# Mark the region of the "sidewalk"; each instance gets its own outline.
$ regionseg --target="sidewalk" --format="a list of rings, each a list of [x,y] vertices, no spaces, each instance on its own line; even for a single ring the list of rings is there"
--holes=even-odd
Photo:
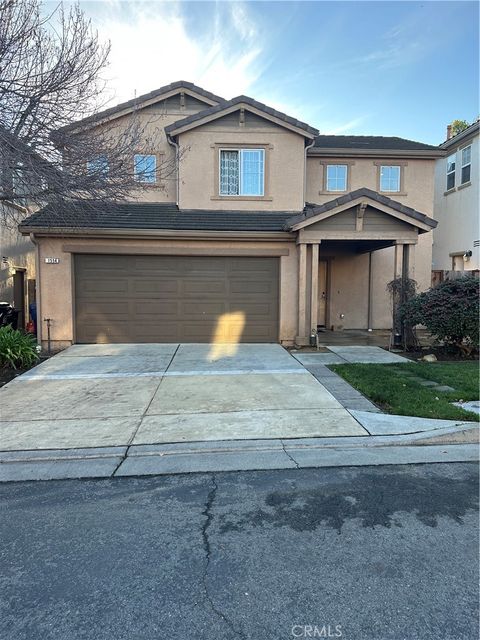
[[[373,432],[384,433],[397,428],[398,434],[318,438],[215,441],[90,448],[0,452],[0,482],[15,481],[117,477],[208,472],[330,467],[479,461],[478,428],[477,423],[457,423],[453,421],[436,421],[351,411],[353,417]],[[404,433],[409,429],[418,429],[413,433]]]

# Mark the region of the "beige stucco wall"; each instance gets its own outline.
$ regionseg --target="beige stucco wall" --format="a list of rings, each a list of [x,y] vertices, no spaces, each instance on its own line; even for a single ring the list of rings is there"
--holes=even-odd
[[[324,164],[341,164],[345,161],[355,163],[349,166],[349,192],[364,187],[378,191],[378,163],[382,162],[382,157],[356,158],[331,158],[314,156],[316,157],[307,157],[307,179],[306,198],[307,202],[321,204],[342,195],[340,192],[324,193],[323,180]],[[385,164],[401,164],[404,172],[404,191],[400,193],[386,193],[387,196],[419,211],[433,217],[433,192],[435,159],[402,159],[394,160],[390,158],[384,160]]]
[[[296,133],[265,121],[265,125],[241,128],[235,123],[218,125],[214,122],[184,133],[179,136],[180,147],[189,149],[180,165],[180,208],[187,209],[278,211],[301,211],[303,207],[304,161],[304,138]],[[224,144],[253,145],[268,145],[266,152],[265,183],[265,198],[216,197],[219,179],[215,159],[219,152],[215,146]]]
[[[474,241],[480,239],[480,217],[479,204],[480,200],[479,181],[479,136],[478,131],[474,138],[466,139],[448,151],[448,156],[456,155],[456,189],[446,193],[446,171],[447,157],[436,161],[435,181],[434,214],[439,223],[437,228],[434,232],[433,261],[433,268],[437,270],[452,270],[452,258],[449,253],[472,251],[472,257],[463,263],[464,270],[473,270],[480,269],[480,246],[474,246]],[[461,186],[461,150],[468,145],[472,145],[472,152],[471,179],[469,185]]]
[[[40,302],[41,310],[41,318],[51,318],[51,338],[54,349],[62,348],[74,342],[74,287],[73,254],[63,250],[65,245],[71,244],[86,246],[90,254],[96,245],[100,254],[105,246],[117,249],[120,255],[127,249],[131,252],[134,248],[151,249],[152,254],[162,254],[162,249],[170,252],[174,249],[203,249],[213,256],[215,249],[244,249],[251,250],[253,255],[259,255],[259,251],[265,250],[287,249],[289,254],[280,256],[280,317],[279,338],[282,343],[292,343],[296,334],[297,322],[296,310],[298,297],[297,278],[297,261],[295,241],[269,241],[263,242],[243,240],[237,241],[179,240],[161,239],[143,240],[76,238],[39,238],[39,262],[40,272],[38,280],[40,284],[41,296]],[[44,262],[45,257],[57,257],[61,261],[57,264],[48,264]],[[46,345],[46,328],[43,322],[40,339]]]
[[[173,146],[168,143],[164,128],[168,125],[187,117],[211,105],[201,103],[192,97],[185,95],[185,107],[180,107],[180,95],[178,94],[169,99],[138,110],[134,115],[130,114],[122,116],[91,130],[94,135],[97,128],[114,137],[121,137],[132,125],[132,119],[137,119],[139,128],[143,135],[137,153],[150,153],[154,150],[157,156],[158,180],[156,185],[147,185],[140,190],[131,193],[131,199],[146,202],[176,202],[176,171],[171,171],[174,166],[175,150]],[[179,154],[183,157],[188,155],[189,151],[181,146]],[[131,162],[133,174],[133,156]]]
[[[401,159],[404,175],[403,179],[404,191],[400,194],[384,194],[433,218],[434,177],[435,160],[417,159]],[[373,252],[372,271],[372,318],[373,328],[389,328],[391,323],[390,300],[385,286],[393,277],[394,248]],[[319,194],[323,189],[323,163],[340,164],[342,158],[307,157],[307,201],[320,204],[328,201],[342,194]],[[417,282],[419,290],[428,289],[431,283],[432,253],[433,232],[428,232],[418,236],[418,243],[414,250],[415,258],[412,275]],[[382,161],[380,157],[370,158],[349,158],[348,162],[354,160],[355,164],[349,166],[349,191],[365,187],[378,191],[378,164]],[[353,299],[345,316],[344,323],[345,328],[362,328],[367,326],[361,320],[366,317],[364,312],[359,310],[358,302]],[[341,274],[345,271],[345,281],[348,285],[348,274],[350,267],[340,261],[337,268],[340,281],[344,278]],[[337,306],[345,309],[349,299],[347,295],[343,304],[341,297],[338,302],[332,301],[332,316]],[[363,264],[365,257],[359,257],[357,267]],[[395,160],[389,159],[385,163],[395,163]],[[337,287],[341,292],[345,287]]]

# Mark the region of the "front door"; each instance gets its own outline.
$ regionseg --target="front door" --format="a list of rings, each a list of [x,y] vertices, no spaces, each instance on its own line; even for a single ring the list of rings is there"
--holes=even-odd
[[[318,326],[326,327],[327,307],[327,270],[328,264],[326,260],[320,260],[319,263],[318,286]]]

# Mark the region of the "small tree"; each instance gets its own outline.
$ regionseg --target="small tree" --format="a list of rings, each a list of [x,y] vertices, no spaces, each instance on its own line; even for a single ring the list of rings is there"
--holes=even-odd
[[[451,124],[451,128],[452,136],[456,136],[457,135],[470,126],[468,122],[464,120],[455,119]]]
[[[447,347],[453,347],[468,356],[479,343],[479,280],[473,276],[465,276],[452,280],[446,280],[435,287],[417,295],[402,305],[400,311],[402,318],[413,325],[423,324],[430,333]]]

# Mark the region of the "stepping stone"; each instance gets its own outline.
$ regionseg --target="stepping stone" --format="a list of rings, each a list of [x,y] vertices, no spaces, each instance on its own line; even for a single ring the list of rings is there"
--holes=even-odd
[[[428,380],[424,380],[418,383],[421,384],[419,385],[426,387],[433,387],[438,388],[438,383]]]
[[[434,387],[434,391],[447,392],[455,391],[455,389],[450,386],[446,385],[438,385]]]

